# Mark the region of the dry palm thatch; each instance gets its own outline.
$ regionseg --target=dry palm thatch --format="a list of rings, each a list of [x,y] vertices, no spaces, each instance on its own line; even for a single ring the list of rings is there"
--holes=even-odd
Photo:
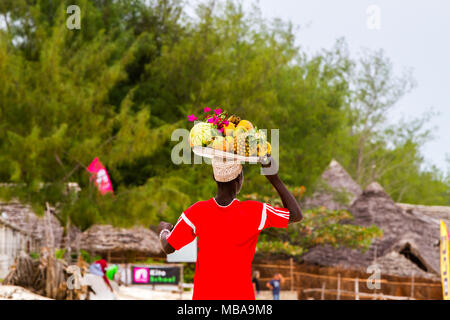
[[[33,286],[35,278],[35,270],[37,266],[38,262],[32,260],[30,256],[22,252],[16,259],[14,264],[10,267],[10,271],[6,278],[2,281],[4,285],[15,285],[27,288],[31,288]]]
[[[360,196],[362,192],[361,188],[352,178],[348,173],[336,160],[332,160],[328,167],[322,174],[317,184],[315,193],[309,198],[305,199],[303,206],[304,208],[309,209],[316,207],[324,206],[332,210],[346,209],[353,204],[356,198]]]
[[[347,222],[352,224],[366,226],[374,224],[381,228],[384,233],[383,238],[374,240],[370,248],[364,253],[357,249],[343,248],[336,249],[330,246],[316,247],[312,249],[304,256],[304,260],[310,263],[328,266],[338,266],[348,268],[365,268],[375,263],[381,266],[381,273],[403,276],[413,272],[420,277],[437,278],[439,274],[439,225],[429,223],[413,215],[407,213],[394,202],[378,183],[374,182],[368,186],[361,196],[353,204],[349,210],[354,215],[354,220]]]
[[[48,225],[44,218],[36,215],[30,206],[22,204],[16,201],[14,201],[7,203],[0,203],[0,215],[5,221],[31,234],[35,238],[39,240],[43,246],[49,247],[50,243],[46,243],[45,231]],[[49,216],[50,224],[53,234],[53,245],[57,248],[62,247],[64,240],[64,229],[56,217],[53,214]],[[80,230],[72,226],[69,230],[68,237],[69,235],[69,242],[75,239]]]
[[[403,209],[405,213],[413,215],[432,224],[439,224],[440,220],[444,220],[447,225],[450,225],[450,207],[444,206],[435,206],[415,205],[411,204],[397,203],[398,206]]]
[[[135,227],[130,229],[122,228],[117,228],[110,225],[94,225],[80,235],[78,239],[71,244],[73,248],[81,249],[99,254],[106,253],[121,253],[132,252],[139,253],[150,256],[158,256],[162,254],[159,239],[155,232],[152,231],[143,227]]]
[[[49,252],[46,248],[42,248],[41,252],[41,256],[39,260],[32,260],[31,257],[23,252],[19,255],[6,278],[4,280],[2,284],[20,286],[30,290],[37,294],[54,299],[65,299],[68,293],[67,286],[67,280],[68,274],[66,271],[67,264],[62,260],[57,260],[53,254],[49,254]]]

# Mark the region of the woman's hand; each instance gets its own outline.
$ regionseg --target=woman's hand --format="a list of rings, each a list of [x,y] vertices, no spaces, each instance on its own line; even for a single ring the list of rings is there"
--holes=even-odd
[[[160,234],[162,230],[166,229],[170,231],[173,227],[173,225],[167,222],[161,221],[158,227],[158,235]]]
[[[261,164],[263,174],[268,178],[271,176],[276,176],[278,171],[278,170],[274,168],[277,168],[277,164],[273,158],[273,157],[269,155],[270,156],[265,155],[267,156],[260,157],[259,160],[259,161]]]
[[[264,156],[263,156],[259,158],[259,162],[260,162],[262,167],[264,168],[266,167],[270,167],[271,163],[272,163],[273,159],[271,155],[266,155]]]
[[[162,230],[172,230],[173,226],[173,225],[167,222],[161,221],[158,227],[158,235],[160,239],[161,246],[164,252],[167,254],[173,253],[176,250],[168,243],[167,238],[167,234],[169,233],[165,232],[164,234],[161,234]]]

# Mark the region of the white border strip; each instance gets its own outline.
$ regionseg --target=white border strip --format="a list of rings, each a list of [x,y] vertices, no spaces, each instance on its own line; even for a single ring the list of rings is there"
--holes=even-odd
[[[194,234],[196,234],[196,229],[194,224],[186,217],[184,213],[182,213],[181,217],[193,230]]]
[[[236,198],[231,201],[228,205],[224,206],[221,205],[217,203],[216,199],[213,197],[213,199],[215,202],[217,206],[224,208],[229,207],[232,203],[233,205],[233,202],[237,200]]]
[[[167,240],[170,237],[180,222],[183,220],[193,229],[194,234],[196,234],[196,229],[194,224],[185,216],[184,211],[180,216],[175,226],[167,237]]]
[[[264,202],[263,206],[261,220],[260,226],[259,226],[258,230],[262,230],[264,227],[267,217],[266,209],[266,205]]]

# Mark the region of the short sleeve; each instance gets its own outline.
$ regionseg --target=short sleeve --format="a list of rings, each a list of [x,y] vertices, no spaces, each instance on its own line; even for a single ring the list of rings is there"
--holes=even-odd
[[[281,228],[287,228],[289,221],[289,216],[290,214],[288,209],[282,208],[274,207],[264,202],[262,210],[261,222],[259,230],[265,229],[270,227]]]
[[[196,230],[195,226],[192,222],[186,215],[185,213],[182,213],[173,229],[170,234],[167,238],[168,243],[176,250],[179,250],[186,245],[193,241],[196,237]]]

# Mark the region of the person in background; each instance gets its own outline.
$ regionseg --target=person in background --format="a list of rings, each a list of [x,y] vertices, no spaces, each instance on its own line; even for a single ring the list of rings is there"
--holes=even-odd
[[[272,290],[273,296],[273,300],[280,300],[280,294],[281,284],[284,283],[284,279],[280,273],[276,273],[271,281],[267,282],[266,286],[271,290]]]
[[[106,274],[107,264],[106,260],[102,258],[102,259],[95,261],[95,264],[101,265],[100,266],[103,273],[103,276],[102,276],[106,284],[113,293],[114,291],[110,283]]]
[[[253,286],[255,294],[255,297],[258,297],[260,292],[260,282],[259,284],[260,272],[258,271],[254,271],[252,279]]]

